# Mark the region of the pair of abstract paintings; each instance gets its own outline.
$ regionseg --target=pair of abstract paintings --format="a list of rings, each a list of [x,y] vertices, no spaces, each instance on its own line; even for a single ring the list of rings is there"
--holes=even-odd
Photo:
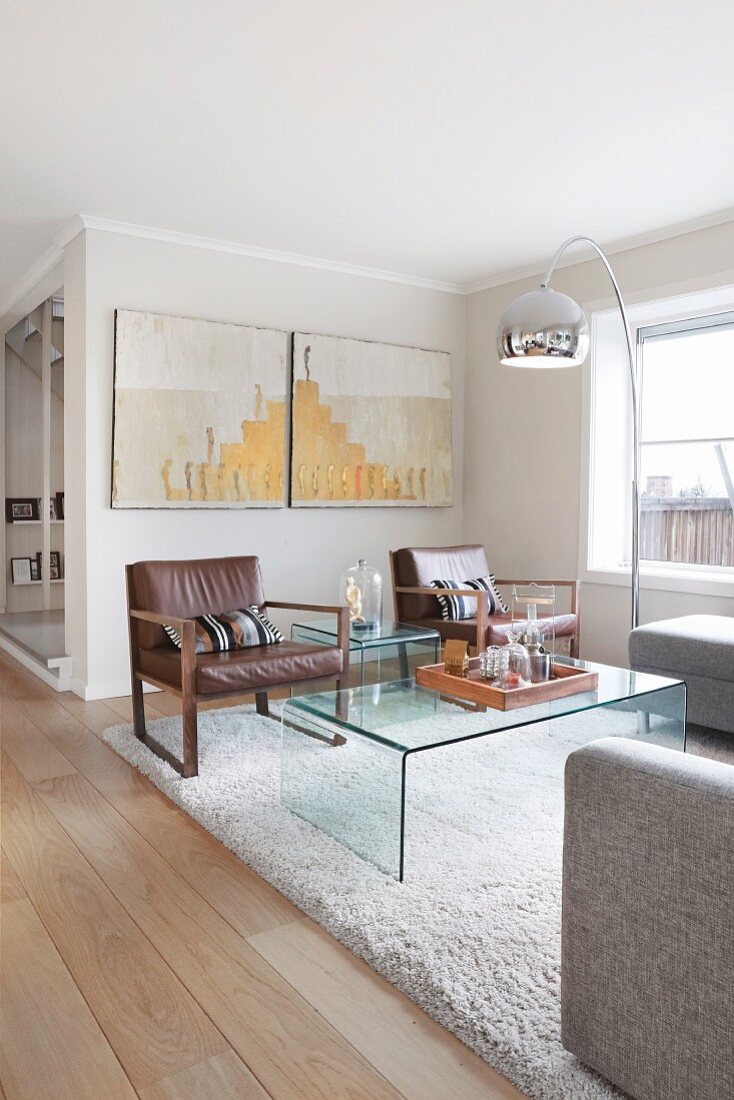
[[[449,506],[452,494],[451,397],[450,356],[446,353],[337,337],[294,333],[290,358],[290,334],[276,330],[118,310],[115,316],[115,361],[112,508],[220,508],[283,507],[286,500],[293,507]],[[291,469],[286,479],[288,439]]]

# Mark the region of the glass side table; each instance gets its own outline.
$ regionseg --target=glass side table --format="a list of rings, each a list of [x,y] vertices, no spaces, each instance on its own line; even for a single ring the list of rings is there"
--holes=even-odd
[[[437,631],[394,622],[385,622],[376,628],[360,629],[353,626],[350,633],[350,679],[362,687],[367,682],[381,682],[384,671],[387,679],[405,679],[410,677],[417,666],[439,661],[440,637]],[[295,641],[335,645],[337,640],[337,626],[336,615],[328,618],[307,623],[293,623],[291,630],[291,640]],[[358,666],[357,678],[351,671]]]

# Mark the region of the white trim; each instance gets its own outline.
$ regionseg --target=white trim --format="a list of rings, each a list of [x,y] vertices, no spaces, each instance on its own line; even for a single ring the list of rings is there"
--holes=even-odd
[[[594,350],[593,331],[595,314],[618,311],[617,299],[610,296],[581,304],[592,327],[592,344],[589,355],[582,367],[582,440],[580,458],[579,547],[579,577],[583,583],[629,587],[631,583],[629,568],[596,568],[588,566],[593,515],[591,494],[593,419],[595,413],[593,363]],[[704,308],[694,305],[679,306],[678,300],[709,291],[734,291],[734,268],[679,282],[641,290],[623,296],[628,307],[649,306],[658,320],[637,322],[633,316],[630,320],[635,340],[638,328],[669,321],[709,316],[722,312],[722,306],[717,304]],[[687,593],[734,598],[734,571],[727,567],[698,568],[684,563],[653,563],[642,561],[640,565],[640,584],[642,589]]]
[[[64,248],[84,227],[81,217],[72,218],[55,239],[52,245],[16,282],[10,289],[5,299],[0,305],[0,324],[3,334],[15,325],[19,319],[59,289],[63,282],[63,264]],[[21,304],[26,296],[37,288],[39,292],[32,305],[27,308]],[[51,275],[53,285],[49,287],[45,284]],[[61,269],[60,273],[54,272],[58,265]]]
[[[69,689],[85,701],[95,701],[109,698],[126,697],[131,696],[131,684],[129,678],[121,680],[88,684],[83,680],[76,678],[71,679]],[[158,692],[162,690],[151,685],[143,683],[143,693]]]
[[[56,674],[50,671],[49,667],[43,664],[41,660],[33,657],[25,649],[11,641],[7,635],[0,634],[0,648],[6,652],[25,668],[36,676],[43,682],[57,691],[62,692],[70,690],[70,676],[62,673]]]
[[[729,579],[722,577],[720,571],[680,567],[666,570],[661,563],[660,568],[650,567],[641,562],[640,577],[640,585],[642,589],[725,597],[734,600],[734,574]],[[585,584],[612,585],[629,589],[631,582],[629,569],[587,569],[581,569],[581,581]]]
[[[606,254],[611,255],[649,245],[708,228],[734,221],[734,208],[728,208],[721,211],[655,230],[630,236],[603,245]],[[546,270],[550,254],[545,261],[532,264],[467,284],[463,288],[465,294],[473,294],[502,285],[524,280],[536,276],[542,276]],[[564,255],[556,266],[557,268],[573,266],[593,260],[596,254],[591,248],[584,248]]]
[[[262,260],[320,269],[339,273],[414,286],[459,295],[467,292],[462,285],[377,269],[338,261],[275,250],[212,238],[84,215],[79,215],[83,228],[153,240],[178,245],[245,256]]]
[[[436,280],[337,261],[248,245],[240,243],[81,214],[71,219],[57,237],[50,249],[39,258],[13,286],[0,306],[0,322],[34,286],[62,261],[64,247],[84,228],[185,246],[245,256],[268,261],[313,268],[460,295],[467,295],[544,274],[546,260],[465,284]],[[605,252],[611,255],[734,221],[734,207],[670,226],[620,239],[605,245]],[[577,252],[566,253],[557,266],[562,267],[572,266],[593,260],[595,253],[583,248]]]

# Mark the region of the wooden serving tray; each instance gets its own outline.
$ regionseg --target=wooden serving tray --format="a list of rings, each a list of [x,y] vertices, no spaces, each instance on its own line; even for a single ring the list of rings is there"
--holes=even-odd
[[[478,658],[471,658],[468,678],[459,677],[445,673],[443,663],[420,667],[416,671],[416,682],[420,685],[446,694],[455,696],[502,711],[512,710],[583,692],[592,691],[598,687],[598,673],[558,663],[554,664],[553,675],[550,680],[521,687],[504,689],[480,678]]]

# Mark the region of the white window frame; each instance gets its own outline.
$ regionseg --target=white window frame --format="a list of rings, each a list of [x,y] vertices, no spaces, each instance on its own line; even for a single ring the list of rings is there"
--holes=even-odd
[[[599,347],[595,321],[602,315],[619,313],[616,298],[610,297],[582,303],[590,324],[591,345],[590,353],[582,368],[582,436],[580,482],[579,573],[581,582],[629,587],[631,570],[629,566],[599,568],[590,562],[592,545],[594,454],[594,419],[595,415],[594,386],[597,368],[604,371],[606,365],[599,359],[605,352]],[[635,346],[639,338],[638,330],[675,322],[682,322],[734,311],[734,271],[730,270],[686,282],[625,294]],[[640,561],[640,586],[646,589],[720,596],[734,598],[734,567]],[[624,522],[628,526],[632,498],[628,495],[629,506],[625,510]],[[624,336],[620,322],[620,340]],[[627,541],[631,537],[627,526]],[[622,377],[620,384],[628,384]]]

